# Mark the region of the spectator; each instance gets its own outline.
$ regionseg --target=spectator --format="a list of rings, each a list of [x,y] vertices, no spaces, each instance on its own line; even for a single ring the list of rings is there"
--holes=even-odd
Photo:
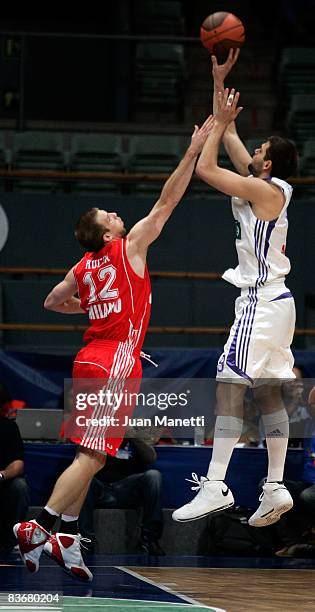
[[[289,447],[298,447],[303,448],[304,434],[306,424],[310,417],[307,407],[307,399],[305,396],[305,386],[303,380],[305,376],[303,366],[296,364],[293,369],[296,378],[284,383],[282,389],[282,396],[289,418]]]
[[[142,507],[143,512],[141,534],[138,548],[138,552],[142,552],[154,555],[165,555],[159,543],[163,528],[163,519],[161,503],[162,477],[159,471],[155,469],[148,469],[148,465],[154,463],[156,459],[156,452],[152,445],[153,441],[144,437],[143,433],[139,434],[136,430],[129,428],[121,447],[115,457],[108,455],[104,466],[93,479],[79,517],[79,524],[81,535],[90,539],[92,543],[91,550],[93,552],[95,540],[93,517],[94,508],[135,508]]]
[[[4,383],[0,382],[0,416],[11,418],[16,418],[16,413],[17,409],[25,408],[27,402],[20,400],[12,399],[6,386]]]
[[[0,547],[2,552],[10,552],[14,547],[16,543],[12,528],[15,523],[23,521],[27,513],[29,502],[29,489],[26,481],[23,475],[24,471],[24,453],[23,444],[17,424],[11,419],[0,416]]]
[[[289,434],[288,447],[303,448],[304,435],[306,424],[310,419],[310,415],[307,406],[308,383],[305,375],[303,366],[296,364],[292,370],[296,378],[291,380],[288,380],[282,384],[282,399],[289,418]],[[261,418],[259,423],[260,439],[259,447],[266,447],[265,433],[262,420]]]
[[[285,481],[285,484],[289,490],[294,500],[294,506],[290,513],[281,519],[275,526],[284,546],[276,554],[279,556],[302,556],[315,557],[315,546],[312,542],[312,538],[311,531],[315,524],[315,386],[309,394],[309,403],[308,410],[310,418],[306,421],[304,447],[304,467],[302,481]]]

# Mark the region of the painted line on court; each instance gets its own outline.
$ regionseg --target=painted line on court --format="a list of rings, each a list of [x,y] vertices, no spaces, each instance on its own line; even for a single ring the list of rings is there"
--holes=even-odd
[[[167,606],[183,606],[191,610],[192,605],[187,603],[175,602],[160,602],[156,600],[132,599],[114,597],[114,602],[122,602],[126,603],[131,604],[131,606],[135,604],[145,606],[148,604],[152,604],[160,606],[162,605]],[[113,598],[96,597],[92,597],[88,599],[92,606],[94,601],[98,603],[98,600],[105,601],[113,601]],[[63,600],[71,599],[82,600],[82,603],[87,601],[86,597],[68,596],[64,596]],[[199,607],[203,607],[203,604],[198,604]],[[79,605],[81,602],[78,601]]]
[[[195,606],[199,606],[201,608],[213,610],[213,612],[226,612],[225,610],[217,608],[213,608],[213,606],[208,606],[205,604],[201,603],[196,600],[176,591],[165,585],[163,585],[141,575],[134,571],[122,566],[115,566],[116,568],[129,574],[136,578],[164,591],[175,596],[184,601]]]
[[[153,610],[154,612],[158,612],[163,609],[170,610],[186,611],[189,609],[193,610],[197,612],[202,612],[206,609],[210,612],[222,612],[219,609],[206,606],[202,604],[197,606],[189,604],[181,603],[161,602],[155,601],[122,599],[102,598],[90,598],[71,596],[64,596],[64,610],[69,609],[74,611],[81,610],[85,612],[91,609],[102,610],[105,608],[119,609],[119,612],[128,610],[136,612],[139,610]]]

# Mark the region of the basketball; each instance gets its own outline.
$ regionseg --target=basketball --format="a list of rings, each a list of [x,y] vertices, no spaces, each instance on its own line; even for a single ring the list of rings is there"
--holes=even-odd
[[[245,30],[243,24],[240,19],[231,13],[225,12],[217,12],[210,15],[204,20],[200,29],[200,36],[202,43],[210,53],[214,53],[216,55],[222,55],[231,48],[236,48],[241,47],[245,40]]]

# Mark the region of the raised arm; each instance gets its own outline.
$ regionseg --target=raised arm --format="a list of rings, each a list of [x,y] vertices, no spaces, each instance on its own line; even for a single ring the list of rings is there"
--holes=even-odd
[[[148,216],[139,221],[131,230],[127,237],[127,253],[128,259],[134,270],[141,276],[143,276],[147,251],[149,245],[158,238],[165,224],[175,208],[183,196],[191,179],[196,164],[197,158],[203,147],[211,130],[213,119],[212,114],[199,129],[196,125],[189,146],[183,158],[175,170],[168,179],[163,188],[160,197],[152,209]]]
[[[77,293],[77,286],[74,274],[74,267],[67,274],[62,282],[56,285],[46,298],[44,304],[45,309],[65,314],[78,314],[86,312],[80,308],[80,300],[75,296]]]
[[[235,120],[241,111],[242,107],[237,108],[239,93],[232,89],[230,93],[227,88],[223,94],[219,92],[218,99],[218,109],[215,117],[213,126],[199,159],[196,169],[198,176],[207,183],[221,192],[231,196],[236,196],[250,202],[256,215],[263,220],[270,220],[276,217],[275,211],[279,212],[283,204],[282,197],[279,189],[271,187],[268,183],[260,178],[246,177],[240,176],[236,173],[218,166],[218,156],[219,146],[224,133],[227,126],[230,122]]]
[[[237,132],[235,121],[232,121],[226,128],[223,137],[223,144],[230,159],[237,171],[243,176],[248,176],[249,174],[248,165],[253,161],[245,146],[241,140]],[[219,65],[215,55],[211,55],[212,63],[213,87],[213,112],[216,113],[217,109],[217,102],[218,92],[223,92],[225,79],[238,59],[240,51],[239,49],[234,50],[230,49],[228,57],[225,63]]]

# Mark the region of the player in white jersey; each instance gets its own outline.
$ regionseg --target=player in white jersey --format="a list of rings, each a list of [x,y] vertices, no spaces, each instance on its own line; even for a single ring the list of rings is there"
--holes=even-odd
[[[236,243],[239,265],[225,272],[223,278],[241,289],[241,294],[235,304],[235,320],[217,367],[217,413],[212,457],[207,476],[198,480],[198,492],[194,499],[173,513],[173,519],[179,521],[193,520],[234,505],[233,495],[224,481],[233,450],[241,435],[243,424],[243,400],[247,386],[251,386],[264,423],[269,462],[267,481],[263,488],[260,506],[249,520],[250,525],[259,527],[274,523],[293,506],[292,498],[283,483],[283,475],[288,439],[288,416],[281,398],[281,381],[293,377],[293,357],[290,349],[295,325],[295,312],[294,299],[285,284],[285,278],[290,269],[290,263],[285,253],[288,224],[287,207],[291,199],[292,187],[284,180],[296,172],[297,154],[293,143],[277,136],[271,137],[258,148],[252,158],[238,136],[234,121],[242,109],[237,107],[239,95],[235,90],[224,90],[224,83],[217,80],[214,99],[215,123],[197,164],[197,173],[205,182],[231,197],[236,230]],[[225,148],[240,175],[218,166],[217,161],[220,142],[224,135]],[[213,57],[213,72],[215,77],[229,71],[239,54],[231,51],[227,63],[219,67]]]

